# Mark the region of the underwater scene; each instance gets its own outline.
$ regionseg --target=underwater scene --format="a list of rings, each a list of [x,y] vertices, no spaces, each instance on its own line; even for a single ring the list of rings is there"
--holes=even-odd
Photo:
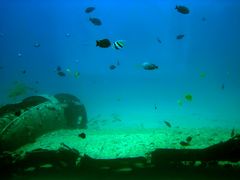
[[[157,179],[161,175],[166,179],[214,179],[216,174],[225,173],[217,179],[238,179],[240,175],[240,17],[240,1],[232,0],[111,0],[0,0],[0,78],[1,82],[0,95],[0,175],[5,178],[18,179],[47,178],[51,179],[74,178],[90,179],[98,178],[100,173],[102,179],[145,179]],[[65,172],[64,176],[58,173]]]

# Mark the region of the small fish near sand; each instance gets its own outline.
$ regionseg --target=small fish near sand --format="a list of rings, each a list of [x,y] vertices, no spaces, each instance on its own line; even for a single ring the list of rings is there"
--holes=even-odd
[[[154,70],[158,69],[158,66],[154,64],[148,62],[144,62],[142,65],[143,69],[146,70]]]
[[[95,9],[95,7],[88,7],[85,9],[85,13],[90,13],[94,11]]]
[[[180,13],[183,14],[189,14],[190,12],[189,8],[185,7],[187,6],[180,5],[176,5],[175,9]]]
[[[98,18],[89,18],[89,20],[93,25],[97,26],[101,26],[102,25],[102,21]]]
[[[169,123],[171,122],[165,121],[164,121],[165,125],[170,128],[173,126]]]
[[[96,46],[103,48],[107,48],[111,46],[111,43],[109,39],[103,39],[99,40],[96,40]]]
[[[85,139],[86,138],[86,134],[82,132],[83,133],[81,133],[77,136],[81,138],[81,139]]]

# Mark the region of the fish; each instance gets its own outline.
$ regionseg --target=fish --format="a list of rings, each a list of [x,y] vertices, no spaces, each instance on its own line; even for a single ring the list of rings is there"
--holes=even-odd
[[[189,142],[183,141],[182,140],[179,144],[182,146],[189,146],[190,145]]]
[[[67,38],[71,37],[71,34],[67,32],[66,34],[65,32],[65,37]]]
[[[57,75],[61,77],[67,76],[65,75],[67,74],[63,72],[61,67],[59,66],[57,66],[56,71],[57,71]]]
[[[118,40],[114,42],[112,46],[114,49],[118,50],[123,48],[125,44],[125,41],[123,40]]]
[[[164,121],[165,125],[170,128],[171,127],[172,127],[170,123],[168,121]]]
[[[85,9],[85,13],[90,13],[94,11],[95,9],[95,7],[88,7]]]
[[[190,12],[189,8],[185,7],[187,6],[180,5],[176,5],[175,9],[180,13],[183,14],[189,14]]]
[[[61,71],[62,70],[60,66],[57,66],[56,71]]]
[[[186,94],[185,97],[186,100],[188,101],[192,101],[192,95],[190,94]]]
[[[80,75],[81,74],[77,71],[74,72],[74,76],[77,80],[78,79]]]
[[[206,77],[206,73],[205,72],[201,72],[200,75],[201,78],[205,78]]]
[[[202,21],[206,21],[208,19],[206,17],[202,17],[201,19]]]
[[[161,39],[158,37],[156,39],[158,43],[162,43]]]
[[[222,91],[223,90],[225,89],[225,85],[223,83],[221,86]]]
[[[158,69],[158,66],[154,64],[148,62],[144,62],[142,65],[143,69],[148,70],[153,70]]]
[[[96,46],[103,48],[107,48],[111,46],[111,43],[109,39],[103,39],[101,40],[97,40],[96,42]]]
[[[23,56],[24,55],[20,52],[19,51],[17,55],[19,58]]]
[[[178,40],[183,39],[183,37],[186,35],[182,34],[180,34],[176,36],[177,41]]]
[[[63,77],[67,75],[62,71],[58,71],[57,74],[58,75],[61,77]]]
[[[154,104],[154,109],[157,110],[157,106],[158,105]]]
[[[81,133],[77,136],[81,138],[84,139],[86,138],[86,134],[82,132],[83,133]]]
[[[33,45],[35,48],[39,48],[40,47],[40,43],[37,41],[35,41]]]
[[[186,142],[190,143],[192,140],[192,136],[188,136],[186,139]]]
[[[116,67],[117,66],[113,64],[109,66],[109,68],[110,70],[114,70]]]
[[[183,102],[180,98],[177,102],[177,103],[179,106],[183,106]]]
[[[21,72],[22,74],[26,74],[27,71],[26,70],[22,70]]]
[[[89,21],[96,26],[101,26],[102,24],[101,20],[98,18],[89,18]]]

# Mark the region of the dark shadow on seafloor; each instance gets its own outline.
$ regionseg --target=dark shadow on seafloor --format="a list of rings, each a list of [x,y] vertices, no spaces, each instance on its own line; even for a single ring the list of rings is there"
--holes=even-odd
[[[201,180],[220,180],[218,179],[224,180],[226,179],[231,180],[240,179],[240,168],[225,168],[221,167],[209,168],[191,168],[193,167],[187,168],[188,167],[182,168],[178,168],[164,167],[162,168],[141,169],[131,172],[107,172],[92,170],[66,170],[60,169],[62,170],[47,170],[35,171],[35,172],[18,175],[19,174],[13,174],[10,176],[5,176],[4,179],[19,180],[43,180],[41,179],[48,180],[62,180],[69,179],[73,180],[77,179],[86,180],[118,180],[122,179],[127,180],[156,180],[160,179],[169,180]]]

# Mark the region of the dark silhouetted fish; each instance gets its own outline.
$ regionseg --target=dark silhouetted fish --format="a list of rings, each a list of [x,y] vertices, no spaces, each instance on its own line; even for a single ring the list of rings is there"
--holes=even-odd
[[[158,39],[156,39],[158,43],[162,43],[161,39],[158,37],[156,38]]]
[[[56,71],[61,71],[61,67],[59,66],[57,66]]]
[[[96,46],[98,46],[102,48],[107,48],[111,46],[111,43],[109,39],[104,39],[100,40],[97,40],[96,42]]]
[[[63,77],[67,75],[62,71],[58,71],[57,74],[58,75],[61,77]]]
[[[94,25],[98,26],[102,25],[102,23],[100,19],[98,18],[89,18],[89,21],[93,23]]]
[[[22,70],[21,72],[22,74],[26,74],[26,70]]]
[[[67,74],[63,72],[61,67],[59,66],[57,66],[56,71],[57,71],[57,75],[61,77],[67,76],[65,75]]]
[[[178,5],[174,8],[180,13],[183,14],[189,14],[190,12],[190,11],[186,6]]]
[[[95,7],[88,7],[85,9],[85,13],[90,13],[94,11],[95,9]]]
[[[179,39],[183,39],[184,35],[185,34],[180,34],[176,36],[176,39],[181,40]]]
[[[225,85],[223,83],[221,86],[222,91],[223,90],[225,89]]]
[[[206,17],[202,17],[201,19],[202,21],[206,21],[207,20]]]
[[[186,142],[190,143],[192,140],[192,136],[188,136],[186,139]]]
[[[85,133],[81,133],[77,136],[83,139],[87,138],[86,137],[86,134]]]
[[[142,65],[143,69],[148,70],[153,70],[158,69],[158,66],[154,64],[146,62],[145,61]]]
[[[170,123],[168,121],[164,121],[165,125],[170,128],[171,127],[172,127]]]
[[[116,67],[117,66],[113,64],[109,66],[109,68],[110,70],[114,70]]]

